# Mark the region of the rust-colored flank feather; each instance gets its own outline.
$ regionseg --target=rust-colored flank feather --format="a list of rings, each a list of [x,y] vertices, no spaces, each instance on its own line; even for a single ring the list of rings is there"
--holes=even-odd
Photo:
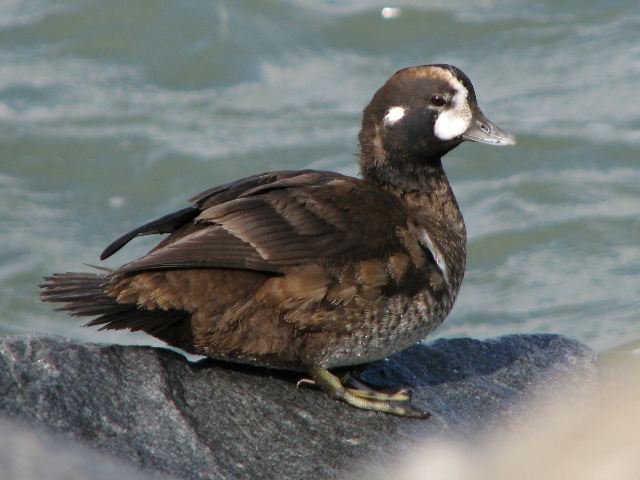
[[[315,170],[268,172],[208,190],[191,199],[193,205],[148,223],[119,238],[106,248],[100,259],[111,256],[137,236],[163,233],[167,236],[146,255],[107,273],[63,273],[47,277],[41,291],[42,300],[65,303],[60,309],[74,316],[94,316],[88,325],[145,332],[185,351],[224,360],[306,372],[327,394],[360,408],[422,418],[427,414],[410,406],[406,392],[385,393],[346,387],[327,369],[349,366],[380,359],[420,341],[443,321],[455,301],[465,271],[466,235],[463,219],[441,164],[441,156],[466,139],[497,144],[513,143],[513,138],[490,123],[479,111],[470,81],[459,69],[446,65],[429,65],[397,71],[378,91],[364,112],[360,138],[362,179]],[[474,113],[463,133],[452,139],[442,140],[433,131],[437,119],[446,112],[438,128],[444,129],[461,104]],[[391,108],[401,106],[405,114],[391,124],[383,119]],[[437,93],[448,101],[444,106],[431,101]]]

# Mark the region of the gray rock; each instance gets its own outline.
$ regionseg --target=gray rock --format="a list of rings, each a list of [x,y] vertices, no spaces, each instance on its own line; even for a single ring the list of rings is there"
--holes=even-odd
[[[520,416],[524,399],[542,395],[552,383],[574,381],[578,385],[588,384],[596,372],[596,354],[576,341],[554,335],[512,335],[484,341],[468,339],[440,340],[408,349],[388,359],[359,369],[358,378],[375,385],[412,387],[414,404],[433,413],[429,421],[409,419],[357,410],[310,388],[295,388],[296,374],[204,360],[193,364],[174,351],[149,347],[85,344],[57,337],[29,335],[0,338],[0,415],[47,427],[49,431],[93,447],[151,472],[155,471],[185,479],[234,478],[335,478],[367,462],[384,463],[408,445],[432,435],[474,436],[499,421]]]

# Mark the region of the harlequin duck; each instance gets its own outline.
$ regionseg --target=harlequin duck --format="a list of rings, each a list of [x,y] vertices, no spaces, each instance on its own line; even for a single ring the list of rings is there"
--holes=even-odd
[[[413,417],[429,416],[410,405],[408,391],[382,392],[361,385],[349,386],[329,370],[374,361],[421,341],[446,318],[455,300],[464,275],[466,259],[466,232],[464,222],[441,162],[442,156],[466,140],[496,145],[514,145],[514,137],[495,126],[480,111],[470,79],[455,66],[440,64],[403,68],[388,79],[365,108],[359,136],[361,179],[315,170],[267,172],[210,189],[192,198],[192,205],[136,228],[110,244],[99,257],[105,260],[138,235],[169,234],[146,255],[105,274],[63,273],[46,277],[40,297],[45,301],[66,303],[61,309],[74,316],[97,316],[86,325],[145,332],[187,352],[235,362],[306,372],[311,377],[302,382],[316,384],[330,396],[359,408]]]

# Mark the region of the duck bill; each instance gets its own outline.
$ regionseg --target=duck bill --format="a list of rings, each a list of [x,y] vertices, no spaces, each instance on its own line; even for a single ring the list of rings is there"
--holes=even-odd
[[[473,115],[469,128],[462,134],[462,138],[466,140],[493,145],[503,146],[516,144],[516,140],[514,135],[497,127],[495,124],[487,119],[479,109]]]

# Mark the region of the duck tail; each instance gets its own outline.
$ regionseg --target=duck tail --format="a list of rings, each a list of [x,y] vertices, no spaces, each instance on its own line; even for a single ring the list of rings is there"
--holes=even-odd
[[[101,326],[100,330],[116,330],[127,329],[131,331],[143,331],[174,346],[193,353],[193,338],[191,330],[190,314],[186,311],[168,310],[146,310],[133,303],[119,303],[116,297],[110,294],[107,287],[112,278],[110,269],[107,273],[80,273],[74,272],[58,273],[45,277],[45,282],[41,286],[40,299],[46,302],[64,303],[55,311],[64,311],[73,316],[91,316],[98,317],[85,324],[85,326]]]
[[[72,316],[96,316],[113,313],[114,308],[123,307],[117,303],[115,298],[105,291],[107,274],[68,272],[53,274],[44,278],[45,283],[38,285],[41,289],[40,296],[42,301],[48,302],[65,303],[60,307],[56,308],[56,311],[65,311]]]

